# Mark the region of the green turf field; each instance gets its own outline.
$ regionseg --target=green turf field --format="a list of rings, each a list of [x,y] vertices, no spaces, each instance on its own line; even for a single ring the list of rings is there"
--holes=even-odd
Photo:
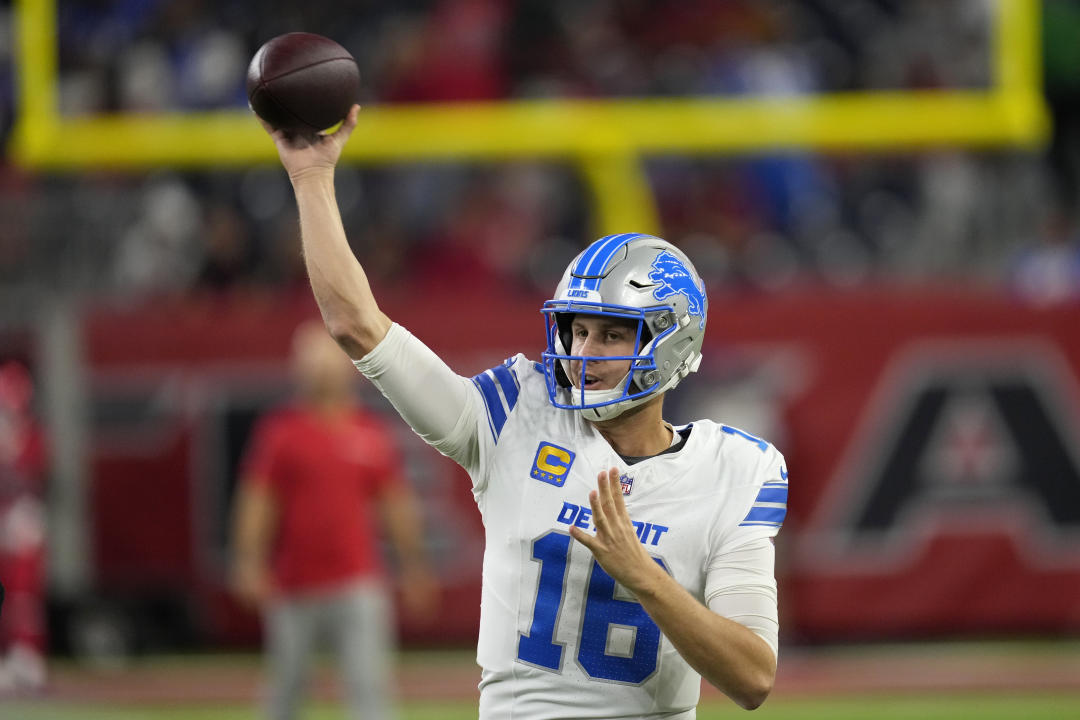
[[[773,694],[762,708],[748,714],[706,687],[698,714],[699,720],[744,717],[754,720],[969,720],[1080,720],[1080,644],[1073,640],[855,646],[789,650]],[[144,658],[123,667],[91,668],[60,659],[51,665],[51,694],[38,700],[0,701],[0,720],[262,720],[255,703],[262,680],[262,660],[257,654],[197,654]],[[397,681],[403,699],[398,720],[460,720],[476,718],[476,668],[471,649],[442,651],[408,651],[399,655]],[[346,720],[341,708],[334,703],[334,664],[324,657],[315,664],[305,720]]]
[[[882,696],[773,698],[747,718],[762,720],[964,720],[971,718],[982,720],[1064,720],[1080,717],[1080,693],[1032,693],[1028,694],[949,694],[912,697]],[[36,703],[0,704],[0,717],[12,720],[257,720],[257,714],[252,707],[209,707],[196,704],[173,708],[155,707],[89,707],[40,702]],[[400,720],[457,720],[476,719],[476,710],[474,701],[415,702],[402,707]],[[743,711],[730,704],[712,702],[699,707],[698,720],[716,720],[744,715]],[[340,720],[344,715],[336,708],[316,704],[303,716],[309,720]]]

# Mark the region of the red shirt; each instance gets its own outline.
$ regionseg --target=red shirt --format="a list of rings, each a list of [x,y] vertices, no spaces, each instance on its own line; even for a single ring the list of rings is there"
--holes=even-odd
[[[375,527],[377,516],[374,500],[385,490],[401,481],[401,461],[390,434],[374,416],[355,409],[332,421],[304,408],[294,407],[273,412],[257,423],[244,465],[244,478],[267,487],[276,501],[278,515],[272,555],[272,569],[276,586],[285,593],[331,586],[354,579],[381,576],[383,570]]]

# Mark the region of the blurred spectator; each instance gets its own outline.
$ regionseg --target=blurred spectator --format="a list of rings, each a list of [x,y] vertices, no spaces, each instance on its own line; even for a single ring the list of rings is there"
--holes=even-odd
[[[844,3],[687,0],[680,3],[647,2],[446,0],[367,4],[343,15],[320,3],[256,3],[246,0],[216,3],[162,1],[114,4],[75,2],[59,5],[61,105],[73,113],[119,110],[151,111],[245,105],[244,66],[257,47],[275,34],[300,29],[332,36],[354,51],[371,100],[382,102],[433,102],[569,96],[689,95],[737,93],[773,74],[785,84],[800,76],[813,77],[823,91],[941,87],[976,88],[991,82],[991,4],[985,0],[954,0],[950,3],[853,0]]]
[[[236,209],[226,203],[217,203],[209,210],[201,233],[204,244],[204,254],[201,266],[195,278],[195,288],[220,292],[230,290],[249,283],[253,278],[256,265],[255,252],[243,218]]]
[[[1018,254],[1011,269],[1011,286],[1020,297],[1035,304],[1044,305],[1080,300],[1080,238],[1075,219],[1063,212],[1058,211],[1051,214],[1046,224],[1045,230],[1034,247],[1026,248]]]
[[[499,55],[505,4],[496,0],[443,0],[434,4],[433,10],[424,20],[398,36],[403,45],[393,49],[384,69],[389,75],[380,85],[383,89],[383,100],[390,102],[426,102],[492,100],[505,96],[505,81]]]
[[[421,248],[414,266],[418,281],[425,286],[459,287],[463,278],[469,278],[471,289],[489,290],[516,284],[522,279],[530,248],[543,244],[548,235],[552,218],[551,209],[558,197],[558,180],[548,173],[529,165],[506,165],[494,170],[486,170],[469,180],[445,221],[428,239],[426,247]]]
[[[44,504],[46,453],[43,433],[31,415],[32,381],[28,370],[18,362],[11,361],[0,365],[0,576],[6,589],[6,597],[0,619],[0,694],[42,690],[46,681],[46,631],[44,593],[45,535]]]
[[[356,372],[319,322],[303,324],[293,335],[292,363],[298,391],[296,403],[264,418],[254,432],[239,487],[234,526],[235,557],[232,584],[239,599],[262,612],[269,665],[268,718],[283,720],[297,717],[311,652],[320,640],[334,644],[344,680],[350,719],[392,717],[392,611],[376,530],[380,514],[395,548],[401,571],[401,588],[406,610],[422,616],[433,612],[435,584],[422,550],[422,532],[416,502],[402,475],[402,466],[391,436],[378,419],[356,407],[353,391]]]
[[[176,176],[167,175],[151,179],[143,191],[138,215],[124,232],[119,245],[115,268],[115,283],[122,293],[138,295],[182,290],[190,285],[197,272],[199,253],[196,245],[202,220],[203,208],[192,187]]]

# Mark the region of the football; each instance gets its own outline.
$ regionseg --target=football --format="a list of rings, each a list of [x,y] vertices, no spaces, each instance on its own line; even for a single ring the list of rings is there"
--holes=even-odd
[[[246,82],[249,105],[256,114],[276,129],[301,134],[311,135],[330,128],[344,119],[352,105],[359,101],[360,79],[358,66],[353,56],[343,47],[331,39],[313,33],[293,32],[274,37],[260,47],[249,64]]]

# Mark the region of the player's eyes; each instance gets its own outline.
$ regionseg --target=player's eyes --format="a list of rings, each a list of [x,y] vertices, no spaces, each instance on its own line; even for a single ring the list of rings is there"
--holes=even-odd
[[[625,333],[618,331],[605,331],[601,334],[597,333],[602,337],[604,342],[611,343],[622,342],[628,339]],[[573,337],[584,340],[588,338],[590,334],[587,329],[582,328],[572,330]]]

